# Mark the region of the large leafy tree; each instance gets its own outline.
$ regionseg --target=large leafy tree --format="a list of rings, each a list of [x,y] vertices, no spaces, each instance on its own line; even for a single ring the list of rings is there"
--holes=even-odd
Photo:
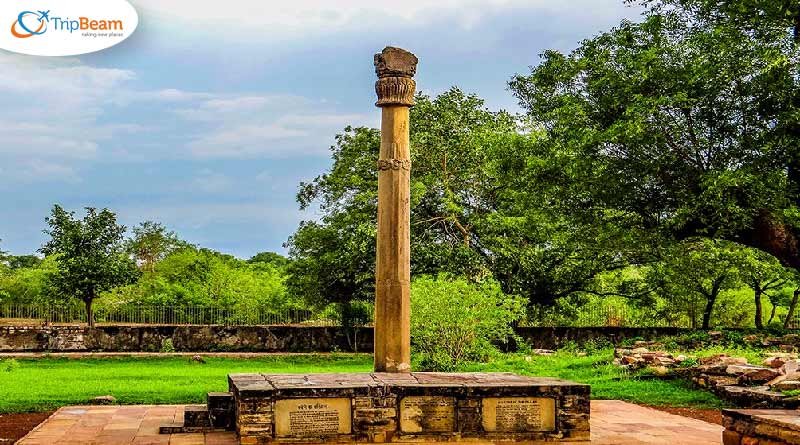
[[[411,114],[412,171],[411,188],[412,271],[414,275],[447,272],[475,279],[493,275],[500,281],[505,291],[525,296],[532,302],[545,302],[585,287],[597,271],[626,264],[614,243],[630,234],[587,225],[579,225],[550,211],[540,200],[535,206],[523,198],[528,195],[527,179],[522,173],[529,163],[538,163],[534,149],[538,135],[519,132],[519,121],[507,113],[487,111],[482,100],[454,88],[434,98],[419,95]],[[377,197],[377,172],[375,166],[380,143],[379,131],[365,128],[347,128],[333,148],[333,165],[328,172],[301,186],[298,201],[303,209],[318,205],[323,216],[317,221],[304,222],[288,242],[291,258],[289,286],[296,294],[310,297],[314,301],[343,303],[352,299],[371,300],[374,290],[375,225]]]
[[[171,253],[181,248],[188,247],[188,243],[179,239],[176,233],[167,229],[163,224],[152,221],[145,221],[132,229],[133,234],[131,238],[126,241],[126,247],[128,251],[136,260],[142,269],[151,272],[155,272],[156,263],[162,260]]]
[[[716,303],[724,291],[738,288],[741,284],[741,248],[734,243],[699,238],[692,239],[670,246],[663,254],[663,259],[651,266],[648,272],[648,280],[654,283],[658,293],[669,302],[672,310],[666,317],[673,317],[683,312],[688,315],[690,326],[694,328],[710,329]]]
[[[795,2],[672,0],[644,1],[648,9],[641,23],[624,22],[612,30],[585,41],[569,55],[547,50],[541,63],[528,74],[515,76],[509,85],[537,129],[544,133],[538,148],[543,162],[526,170],[531,196],[550,195],[553,210],[576,223],[595,225],[613,224],[631,230],[633,234],[648,234],[647,242],[671,242],[700,236],[735,241],[774,255],[786,266],[800,268],[799,168],[800,78],[798,74],[798,8]]]
[[[78,298],[85,303],[88,326],[94,326],[92,304],[101,292],[135,282],[138,277],[138,270],[135,263],[125,252],[123,240],[125,227],[118,224],[114,213],[106,209],[87,208],[85,217],[76,220],[74,213],[66,211],[60,205],[55,205],[46,221],[50,229],[44,232],[52,238],[41,247],[41,252],[48,256],[52,255],[58,258],[57,272],[51,276],[52,286],[61,296]]]
[[[762,251],[753,249],[742,249],[739,255],[738,265],[742,282],[753,291],[755,307],[754,316],[754,323],[756,328],[760,329],[764,327],[763,318],[762,300],[765,295],[769,297],[786,286],[792,277],[785,268],[772,256]],[[776,299],[770,298],[773,309],[769,319],[771,321],[775,317]]]

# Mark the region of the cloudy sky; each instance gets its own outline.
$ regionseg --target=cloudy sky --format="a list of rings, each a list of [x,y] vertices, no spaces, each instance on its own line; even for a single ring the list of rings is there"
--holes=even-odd
[[[517,109],[505,85],[512,74],[527,71],[544,49],[570,50],[580,41],[639,13],[616,0],[409,0],[398,2],[359,0],[270,2],[263,0],[131,0],[141,16],[136,35],[111,50],[74,58],[41,58],[0,52],[0,135],[0,249],[19,254],[34,252],[43,242],[44,217],[55,202],[75,211],[87,206],[111,208],[128,227],[146,219],[161,221],[189,241],[243,257],[265,250],[284,252],[282,245],[300,220],[317,218],[315,212],[300,213],[294,199],[299,181],[311,179],[329,168],[329,148],[337,132],[347,124],[377,126],[380,112],[374,107],[372,54],[387,45],[401,46],[419,56],[418,88],[433,95],[455,85],[484,97],[491,108]]]

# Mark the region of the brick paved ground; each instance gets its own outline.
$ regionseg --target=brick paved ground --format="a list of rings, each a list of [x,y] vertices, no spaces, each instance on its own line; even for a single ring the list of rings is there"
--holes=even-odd
[[[68,407],[62,408],[18,443],[22,445],[147,445],[233,445],[237,443],[234,434],[228,433],[158,435],[158,426],[182,419],[183,406],[154,406],[114,406]],[[592,431],[592,445],[659,445],[717,445],[721,443],[721,426],[663,412],[620,401],[593,401],[591,425]]]

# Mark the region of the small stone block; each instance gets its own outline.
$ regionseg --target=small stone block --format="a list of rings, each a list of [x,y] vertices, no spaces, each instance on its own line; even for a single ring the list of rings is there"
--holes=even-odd
[[[159,434],[178,434],[184,432],[182,423],[169,423],[159,427]]]
[[[741,434],[731,430],[723,430],[722,437],[723,445],[741,445],[741,438],[742,438]]]
[[[187,405],[184,410],[184,426],[192,428],[202,428],[211,427],[211,424],[208,410],[206,406],[202,405]]]

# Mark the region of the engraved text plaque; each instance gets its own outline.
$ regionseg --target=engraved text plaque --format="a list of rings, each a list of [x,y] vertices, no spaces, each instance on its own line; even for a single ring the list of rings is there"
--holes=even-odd
[[[352,429],[351,420],[351,402],[349,398],[309,398],[305,399],[285,399],[276,401],[274,410],[275,420],[275,429],[277,437],[312,437],[343,434],[350,434]]]
[[[502,398],[483,398],[482,403],[482,422],[484,430],[490,432],[532,432],[551,431],[555,430],[555,400],[551,398],[527,397],[506,397]]]
[[[407,396],[402,399],[400,403],[400,428],[403,433],[424,433],[453,432],[455,429],[455,397],[429,396]]]

